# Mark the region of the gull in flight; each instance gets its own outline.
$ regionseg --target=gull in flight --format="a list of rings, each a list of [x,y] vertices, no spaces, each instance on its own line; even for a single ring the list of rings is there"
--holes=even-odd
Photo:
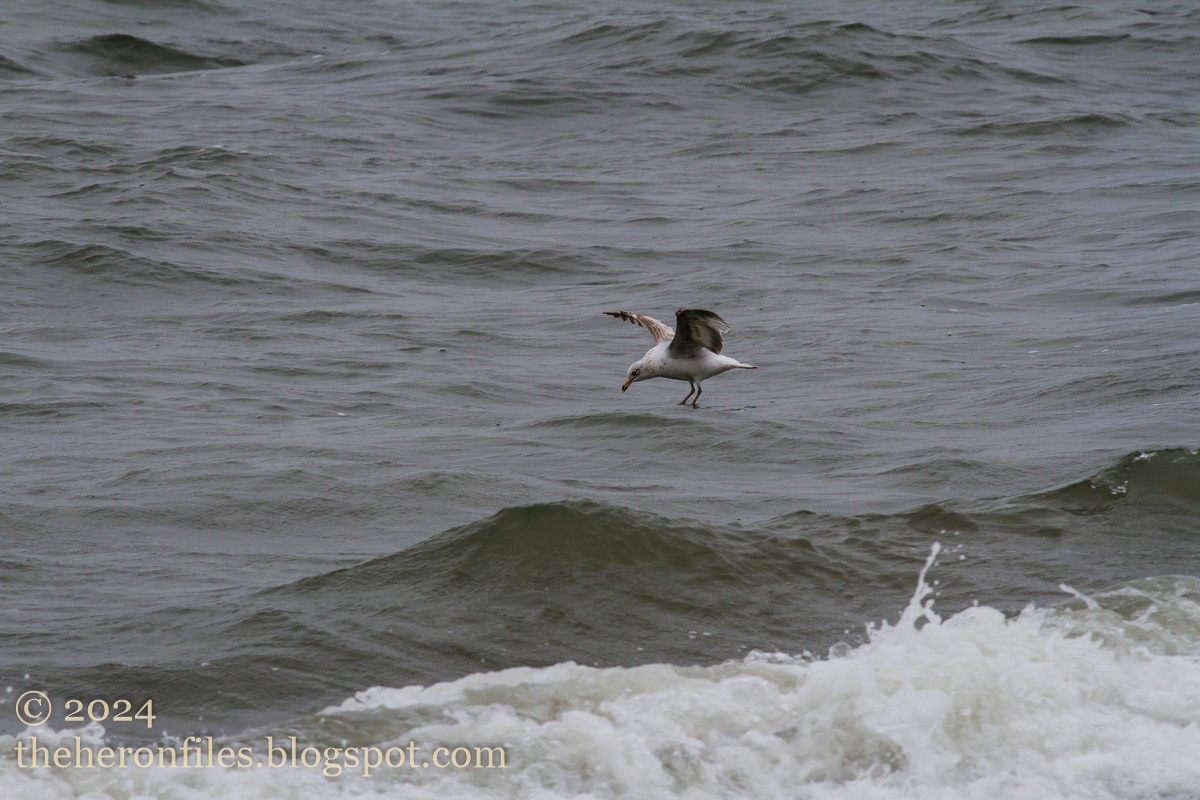
[[[696,309],[681,309],[676,311],[677,332],[652,317],[625,311],[603,312],[608,315],[646,328],[657,343],[643,357],[629,367],[622,392],[635,382],[658,377],[688,381],[692,389],[680,404],[685,405],[692,399],[692,407],[696,408],[701,392],[701,381],[732,369],[758,369],[754,366],[720,354],[723,348],[723,334],[731,329],[719,315],[711,311]]]

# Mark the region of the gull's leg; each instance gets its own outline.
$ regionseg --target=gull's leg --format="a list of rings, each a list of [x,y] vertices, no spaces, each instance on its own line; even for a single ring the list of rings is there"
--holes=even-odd
[[[698,401],[703,388],[701,386],[698,382],[696,385],[696,393],[692,405],[693,409],[698,407]]]
[[[688,394],[679,404],[682,405],[686,405],[697,387],[695,383],[689,379],[689,383],[691,388]]]

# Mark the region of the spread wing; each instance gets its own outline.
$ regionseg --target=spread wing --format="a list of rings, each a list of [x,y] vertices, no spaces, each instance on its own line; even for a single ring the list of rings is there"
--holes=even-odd
[[[717,354],[721,353],[723,346],[723,334],[731,329],[717,313],[700,309],[681,309],[676,311],[677,331],[669,347],[669,352],[680,355],[688,355],[703,347]]]
[[[607,315],[615,317],[640,326],[647,329],[657,343],[673,341],[675,334],[672,329],[658,320],[648,316],[624,311],[602,312]]]

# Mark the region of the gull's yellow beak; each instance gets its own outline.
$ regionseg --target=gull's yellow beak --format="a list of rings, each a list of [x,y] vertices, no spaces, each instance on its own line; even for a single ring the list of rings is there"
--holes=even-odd
[[[634,381],[633,379],[627,379],[623,384],[621,388],[621,392],[625,392]]]

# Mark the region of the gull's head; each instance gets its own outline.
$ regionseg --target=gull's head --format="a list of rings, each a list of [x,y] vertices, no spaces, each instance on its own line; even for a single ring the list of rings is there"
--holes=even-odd
[[[623,393],[635,382],[649,378],[654,377],[656,373],[653,373],[650,365],[644,359],[632,364],[628,369],[625,381],[621,389]]]

